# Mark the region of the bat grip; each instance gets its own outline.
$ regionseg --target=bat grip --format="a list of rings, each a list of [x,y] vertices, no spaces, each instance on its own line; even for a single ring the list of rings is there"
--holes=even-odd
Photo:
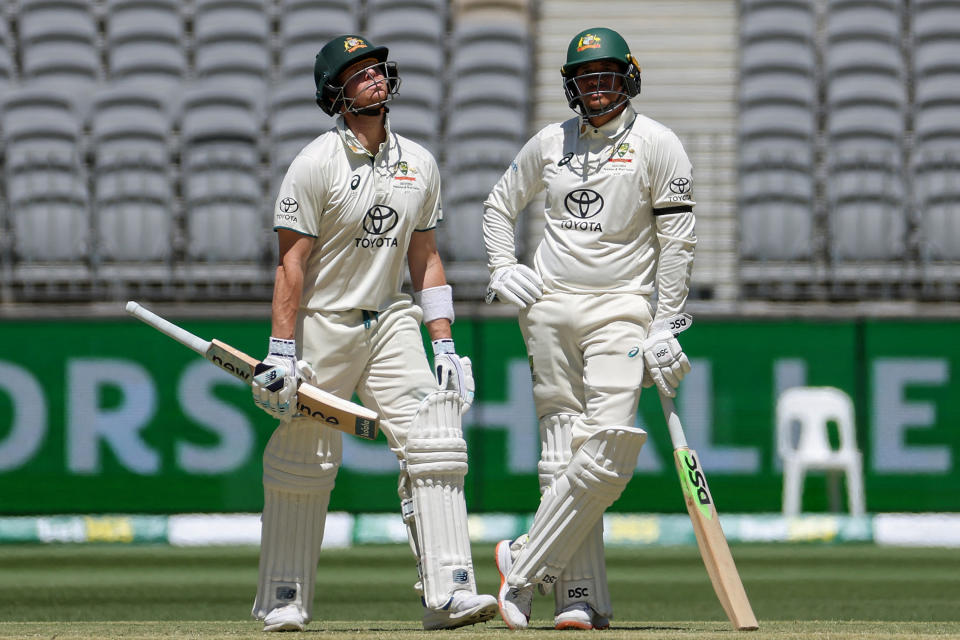
[[[162,318],[133,301],[129,301],[124,309],[130,314],[201,355],[205,355],[211,343]]]
[[[661,405],[667,424],[673,447],[675,449],[687,447],[687,443],[683,429],[672,398],[666,396],[662,394],[659,394]]]

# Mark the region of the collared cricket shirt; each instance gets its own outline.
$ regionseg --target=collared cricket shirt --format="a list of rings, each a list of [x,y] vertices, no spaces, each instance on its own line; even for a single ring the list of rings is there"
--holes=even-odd
[[[367,151],[342,119],[338,117],[336,126],[309,143],[292,162],[281,185],[274,208],[274,229],[288,229],[316,238],[307,262],[301,306],[311,310],[344,311],[352,309],[383,310],[400,297],[406,255],[412,232],[431,230],[442,217],[439,174],[435,160],[427,150],[412,141],[391,132],[387,123],[387,138],[374,157]]]
[[[667,127],[634,111],[630,105],[617,117],[597,129],[577,117],[545,127],[525,145],[485,201],[484,232],[491,270],[514,263],[514,229],[518,215],[536,194],[545,189],[545,231],[532,265],[543,278],[545,291],[573,293],[652,293],[656,281],[660,291],[657,315],[681,310],[685,301],[695,242],[691,164],[677,136]],[[664,256],[657,279],[658,261],[662,251]]]

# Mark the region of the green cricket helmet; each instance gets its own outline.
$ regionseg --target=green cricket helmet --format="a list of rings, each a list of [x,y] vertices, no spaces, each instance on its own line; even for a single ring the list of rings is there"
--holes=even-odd
[[[564,90],[570,107],[586,117],[592,117],[602,115],[618,108],[625,102],[639,94],[641,85],[640,66],[631,53],[625,40],[620,34],[609,28],[598,27],[585,30],[577,34],[571,41],[567,50],[566,62],[561,66],[561,74],[564,79]],[[619,97],[610,106],[598,111],[589,110],[583,99],[580,88],[576,82],[576,78],[594,80],[600,92],[615,94]],[[609,60],[619,64],[620,73],[613,72],[578,74],[578,69],[586,63]],[[618,76],[621,80],[621,87],[616,89],[614,81]]]
[[[380,106],[387,102],[396,94],[400,83],[396,63],[388,61],[388,48],[381,46],[375,46],[363,37],[356,35],[342,35],[334,38],[324,45],[316,57],[314,67],[314,79],[316,87],[316,102],[321,109],[330,116],[337,115],[344,105],[348,111],[361,113],[368,110],[379,111]],[[352,101],[344,96],[344,87],[349,79],[340,82],[339,77],[341,73],[353,64],[368,57],[377,60],[388,86],[387,97],[381,102],[358,110],[353,108]]]

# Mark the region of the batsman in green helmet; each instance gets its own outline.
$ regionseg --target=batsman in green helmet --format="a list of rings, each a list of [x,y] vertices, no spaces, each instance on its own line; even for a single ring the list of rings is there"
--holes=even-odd
[[[450,327],[454,317],[453,297],[436,243],[435,229],[442,216],[439,169],[430,151],[392,130],[387,106],[401,83],[387,50],[358,35],[335,36],[317,53],[314,70],[317,103],[336,123],[301,149],[288,168],[274,203],[273,219],[279,245],[265,373],[255,376],[252,385],[255,404],[279,421],[263,453],[263,506],[258,587],[252,614],[264,623],[264,631],[303,631],[312,618],[318,564],[330,499],[346,445],[339,432],[295,402],[300,380],[347,400],[356,394],[364,405],[376,411],[390,450],[364,452],[381,469],[399,463],[399,505],[419,571],[410,578],[418,592],[424,630],[449,629],[485,622],[496,616],[497,602],[491,594],[478,594],[471,554],[464,489],[468,460],[461,419],[475,397],[470,359],[457,355]],[[424,350],[421,322],[432,339],[432,364]],[[408,270],[414,296],[400,290]]]
[[[619,33],[607,28],[595,28],[578,33],[569,44],[565,62],[561,69],[565,94],[570,107],[595,124],[601,124],[623,109],[629,100],[639,94],[641,84],[639,64],[630,52],[628,45]]]
[[[610,28],[596,27],[579,32],[570,41],[561,71],[564,93],[576,116],[544,127],[526,143],[484,202],[483,233],[491,276],[486,301],[515,304],[530,363],[541,446],[538,468],[542,498],[528,533],[497,544],[495,557],[501,580],[498,601],[500,614],[510,629],[527,628],[535,593],[554,593],[555,629],[605,629],[614,615],[605,569],[602,517],[630,480],[647,434],[635,424],[641,387],[655,385],[659,393],[671,397],[691,365],[671,329],[690,325],[684,310],[696,244],[692,168],[679,139],[668,127],[637,112],[630,101],[640,93],[640,68],[623,36]],[[515,234],[519,216],[540,192],[544,192],[543,233],[529,266],[517,260]]]

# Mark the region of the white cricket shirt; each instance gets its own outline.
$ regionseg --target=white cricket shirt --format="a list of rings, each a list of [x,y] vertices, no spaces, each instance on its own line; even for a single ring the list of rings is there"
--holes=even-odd
[[[420,145],[390,131],[387,121],[387,137],[375,157],[367,151],[339,116],[335,126],[309,143],[292,162],[281,185],[274,208],[274,229],[289,229],[316,239],[307,261],[301,307],[316,311],[344,311],[352,309],[383,310],[400,297],[406,256],[412,232],[431,230],[442,217],[439,172],[433,156]]]
[[[598,128],[583,124],[580,117],[547,126],[526,143],[484,202],[484,236],[491,270],[515,263],[515,226],[518,215],[536,194],[545,189],[545,232],[534,258],[534,269],[540,274],[546,291],[574,293],[606,292],[652,294],[656,283],[659,295],[657,317],[681,311],[686,300],[695,244],[691,164],[677,136],[668,127],[635,112],[630,104],[616,118]]]

